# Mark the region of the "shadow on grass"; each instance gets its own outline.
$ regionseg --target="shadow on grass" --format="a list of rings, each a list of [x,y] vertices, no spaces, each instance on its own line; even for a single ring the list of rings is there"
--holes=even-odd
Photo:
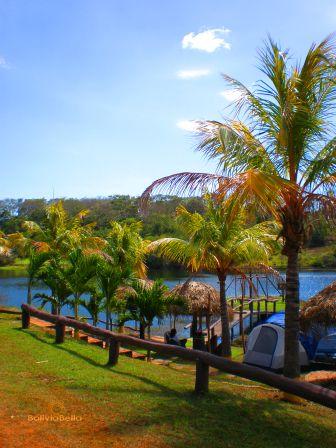
[[[89,400],[100,406],[109,429],[107,436],[112,438],[125,435],[138,441],[150,434],[168,446],[187,447],[246,448],[317,448],[332,448],[336,437],[336,427],[331,425],[332,412],[316,406],[295,406],[266,398],[264,394],[251,391],[237,390],[234,386],[211,383],[211,394],[198,398],[186,389],[191,382],[180,379],[182,384],[162,384],[174,380],[172,376],[156,380],[136,373],[123,371],[117,366],[111,368],[88,357],[66,346],[56,345],[51,337],[28,331],[23,331],[29,336],[60,351],[67,353],[106,372],[110,369],[112,374],[126,379],[124,381],[112,383],[102,381],[101,386],[88,379],[84,386],[79,382],[69,387],[81,393],[90,392]],[[109,408],[117,407],[118,411],[117,419],[110,417]],[[140,367],[143,361],[135,361]],[[150,376],[155,373],[149,372]]]
[[[163,394],[157,396],[146,405],[147,410],[141,402],[137,410],[127,410],[127,426],[122,420],[109,422],[110,433],[118,436],[126,433],[136,440],[141,435],[156,433],[160,439],[169,446],[202,448],[206,447],[245,448],[285,448],[317,448],[331,448],[334,444],[336,430],[329,425],[324,425],[323,419],[317,420],[309,415],[309,409],[291,407],[282,403],[250,398],[243,396],[239,397],[228,390],[213,392],[207,396],[199,398],[192,395],[184,394],[184,401],[169,399]],[[128,390],[128,399],[132,400],[132,392]]]
[[[86,362],[95,367],[103,369],[112,373],[116,375],[125,376],[132,378],[154,387],[160,390],[165,393],[175,394],[182,395],[175,390],[165,386],[155,381],[143,376],[130,373],[123,372],[118,370],[117,366],[113,366],[106,364],[99,363],[90,358],[71,349],[63,345],[55,344],[50,337],[50,341],[46,340],[44,334],[44,337],[32,332],[19,329],[14,329],[17,331],[24,332],[31,337],[40,342],[61,351],[66,352],[72,355],[81,360]],[[143,363],[144,361],[133,360],[134,362]],[[81,343],[80,341],[77,342]],[[106,353],[107,356],[107,350]]]
[[[102,364],[95,361],[91,358],[83,355],[74,350],[71,349],[60,344],[56,344],[51,336],[46,334],[42,336],[29,330],[16,329],[14,330],[18,331],[23,332],[38,341],[49,346],[51,346],[58,350],[63,351],[75,356],[80,359],[96,367],[103,368],[105,369],[111,367],[106,364]],[[50,341],[46,340],[46,336],[50,336]],[[80,344],[85,344],[80,341],[76,341]]]

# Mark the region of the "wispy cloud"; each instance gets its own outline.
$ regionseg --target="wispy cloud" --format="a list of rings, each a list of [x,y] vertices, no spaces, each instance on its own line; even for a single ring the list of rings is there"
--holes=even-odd
[[[10,65],[3,56],[0,56],[0,68],[7,69],[11,68],[10,67]]]
[[[208,69],[193,69],[189,70],[181,70],[177,72],[177,77],[183,79],[192,79],[206,76],[210,74],[210,70]]]
[[[220,95],[224,97],[227,101],[232,102],[239,100],[241,96],[241,92],[239,90],[233,89],[228,89],[221,92],[220,91]]]
[[[225,37],[231,30],[224,28],[213,28],[215,29],[210,29],[197,33],[192,32],[185,35],[182,40],[182,47],[186,49],[194,49],[211,53],[219,48],[223,48],[229,50],[231,49],[231,44],[226,41]]]
[[[192,132],[196,132],[198,128],[199,125],[197,121],[191,120],[181,120],[177,122],[177,127],[185,131]]]

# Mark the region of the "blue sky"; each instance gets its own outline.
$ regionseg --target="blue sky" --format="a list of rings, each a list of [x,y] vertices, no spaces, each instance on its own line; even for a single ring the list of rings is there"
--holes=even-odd
[[[193,151],[194,141],[188,129],[188,119],[220,119],[232,96],[220,76],[221,71],[227,73],[250,85],[258,78],[256,52],[268,32],[294,55],[301,57],[313,41],[318,41],[336,29],[336,2],[331,0],[253,1],[197,0],[1,0],[0,5],[0,98],[1,160],[0,197],[53,197],[90,197],[117,194],[140,194],[155,178],[181,171],[209,171],[214,167]]]

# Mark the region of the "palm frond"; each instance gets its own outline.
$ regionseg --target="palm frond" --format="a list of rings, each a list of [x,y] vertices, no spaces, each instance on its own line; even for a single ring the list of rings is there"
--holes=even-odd
[[[164,192],[168,194],[173,193],[180,196],[187,195],[193,195],[197,193],[203,194],[206,191],[215,191],[219,183],[225,182],[225,177],[219,174],[199,173],[183,172],[161,178],[152,183],[142,194],[140,200],[140,210],[144,211],[147,209],[150,198],[152,194],[156,194]]]

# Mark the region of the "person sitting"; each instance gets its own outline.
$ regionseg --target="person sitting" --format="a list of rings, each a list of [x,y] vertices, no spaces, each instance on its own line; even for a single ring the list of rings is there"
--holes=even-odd
[[[172,328],[170,331],[169,340],[169,344],[174,345],[180,345],[180,341],[177,335],[177,332],[175,328]]]
[[[177,336],[177,332],[175,328],[172,328],[170,331],[165,333],[165,341],[167,344],[181,346],[185,347],[185,345],[187,341],[186,339],[181,339]]]

